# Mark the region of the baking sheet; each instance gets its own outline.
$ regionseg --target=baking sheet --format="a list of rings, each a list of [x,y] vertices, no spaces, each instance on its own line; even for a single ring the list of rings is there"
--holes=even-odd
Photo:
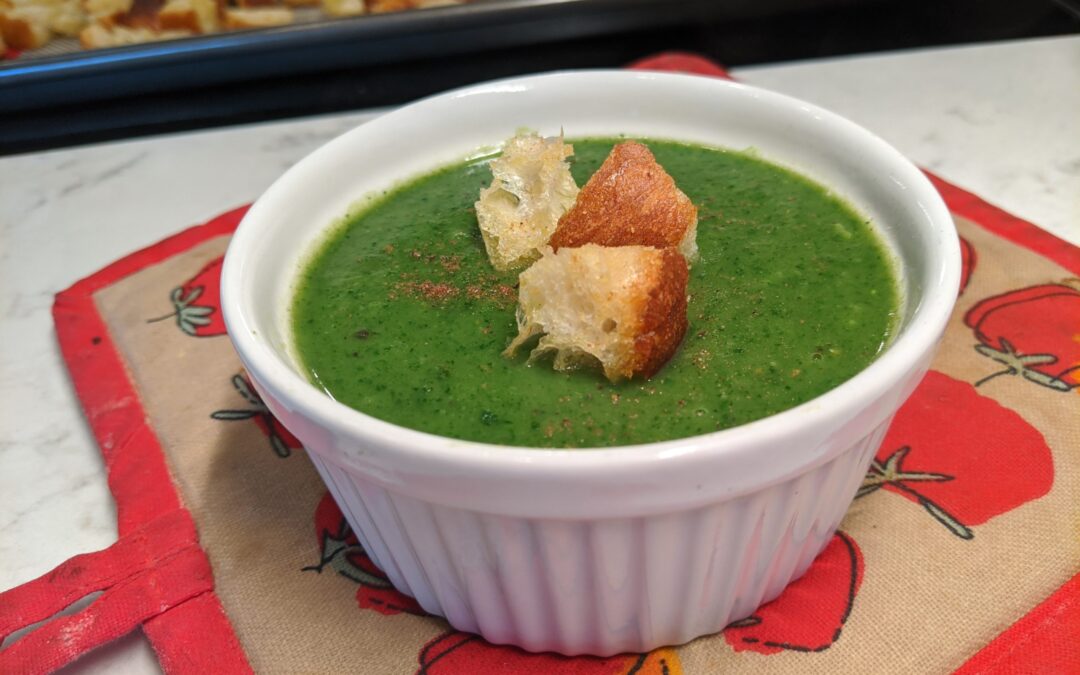
[[[709,0],[474,0],[471,4],[327,20],[316,9],[298,23],[282,27],[194,36],[182,39],[95,50],[76,49],[76,40],[57,40],[40,51],[0,64],[0,112],[23,111],[37,108],[275,76],[405,61],[580,37],[667,24],[708,16],[725,6]],[[770,4],[800,4],[801,0],[782,0]]]

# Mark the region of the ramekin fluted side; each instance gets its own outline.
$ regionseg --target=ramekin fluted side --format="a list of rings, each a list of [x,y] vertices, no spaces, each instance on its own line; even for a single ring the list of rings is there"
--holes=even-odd
[[[399,590],[415,598],[427,612],[443,616],[458,630],[478,633],[491,642],[517,644],[531,651],[605,655],[645,651],[664,645],[679,644],[718,631],[779,595],[786,585],[803,574],[829,540],[848,507],[887,428],[888,419],[834,459],[783,482],[726,501],[690,510],[633,518],[562,520],[512,517],[477,512],[427,502],[386,489],[312,451],[311,458],[368,554]]]

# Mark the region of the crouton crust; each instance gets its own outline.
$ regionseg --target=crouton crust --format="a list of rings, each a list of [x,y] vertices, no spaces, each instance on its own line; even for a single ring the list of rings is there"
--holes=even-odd
[[[131,11],[133,4],[133,0],[82,0],[83,9],[92,21],[114,21],[118,17],[126,14]]]
[[[178,30],[189,31],[193,33],[211,33],[216,31],[219,23],[219,7],[216,0],[168,0],[158,14],[159,27],[163,30]]]
[[[185,37],[192,35],[190,31],[174,30],[156,31],[146,28],[133,28],[121,25],[106,26],[102,23],[98,22],[90,24],[80,32],[79,38],[83,46],[89,48],[111,47],[174,39]]]
[[[251,28],[261,28],[288,25],[294,21],[294,14],[292,9],[288,7],[260,7],[258,8],[250,8],[226,9],[224,24],[226,28],[231,30]]]
[[[563,214],[550,241],[551,248],[576,247],[589,243],[610,246],[643,245],[658,248],[679,247],[691,262],[696,256],[697,209],[687,196],[681,192],[647,147],[635,140],[617,144],[601,166],[581,190],[573,207]]]
[[[8,12],[0,11],[0,34],[5,42],[11,49],[20,50],[26,50],[40,48],[50,40],[51,36],[49,25],[50,12],[47,8],[33,7],[26,7]]]
[[[661,258],[639,312],[641,322],[634,344],[635,357],[632,362],[632,372],[650,379],[672,357],[680,345],[688,327],[687,303],[688,267],[685,256],[673,247],[660,250]]]
[[[657,249],[643,246],[607,247],[587,244],[581,247],[567,248],[557,253],[548,248],[541,259],[519,276],[518,335],[503,353],[510,355],[536,335],[543,335],[530,355],[530,361],[550,352],[555,352],[554,365],[555,370],[571,370],[585,363],[599,361],[607,378],[613,381],[638,375],[651,378],[678,349],[687,329],[687,297],[688,268],[684,256],[674,248]]]
[[[353,16],[365,14],[367,10],[363,0],[320,0],[325,13],[332,16]]]

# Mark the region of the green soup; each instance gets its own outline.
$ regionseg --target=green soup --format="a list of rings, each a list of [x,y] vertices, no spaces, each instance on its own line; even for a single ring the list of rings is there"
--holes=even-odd
[[[375,417],[407,427],[454,438],[519,446],[588,447],[635,444],[687,437],[740,425],[798,405],[840,384],[868,365],[886,344],[898,313],[897,283],[886,250],[866,220],[812,181],[746,154],[670,142],[646,141],[658,160],[699,208],[698,241],[701,257],[689,274],[689,329],[679,351],[651,380],[611,383],[595,371],[554,372],[549,359],[527,365],[527,349],[516,359],[500,355],[515,334],[516,273],[499,274],[488,263],[472,204],[491,180],[486,158],[441,169],[387,193],[331,233],[301,275],[292,309],[295,348],[312,381],[335,399]],[[574,140],[573,174],[580,186],[598,168],[617,139]]]

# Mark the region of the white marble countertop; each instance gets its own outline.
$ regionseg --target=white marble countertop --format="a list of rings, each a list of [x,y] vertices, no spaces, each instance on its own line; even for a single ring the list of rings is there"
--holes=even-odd
[[[373,113],[356,113],[157,137],[0,159],[0,395],[0,590],[38,577],[73,555],[105,548],[116,539],[115,511],[97,448],[80,411],[56,345],[50,312],[53,294],[125,254],[257,197],[285,168],[328,139],[371,117]],[[821,104],[873,130],[923,166],[1078,245],[1080,239],[1080,36],[745,68],[734,73],[743,80]],[[73,672],[147,673],[159,670],[148,644],[137,633],[78,662]]]

